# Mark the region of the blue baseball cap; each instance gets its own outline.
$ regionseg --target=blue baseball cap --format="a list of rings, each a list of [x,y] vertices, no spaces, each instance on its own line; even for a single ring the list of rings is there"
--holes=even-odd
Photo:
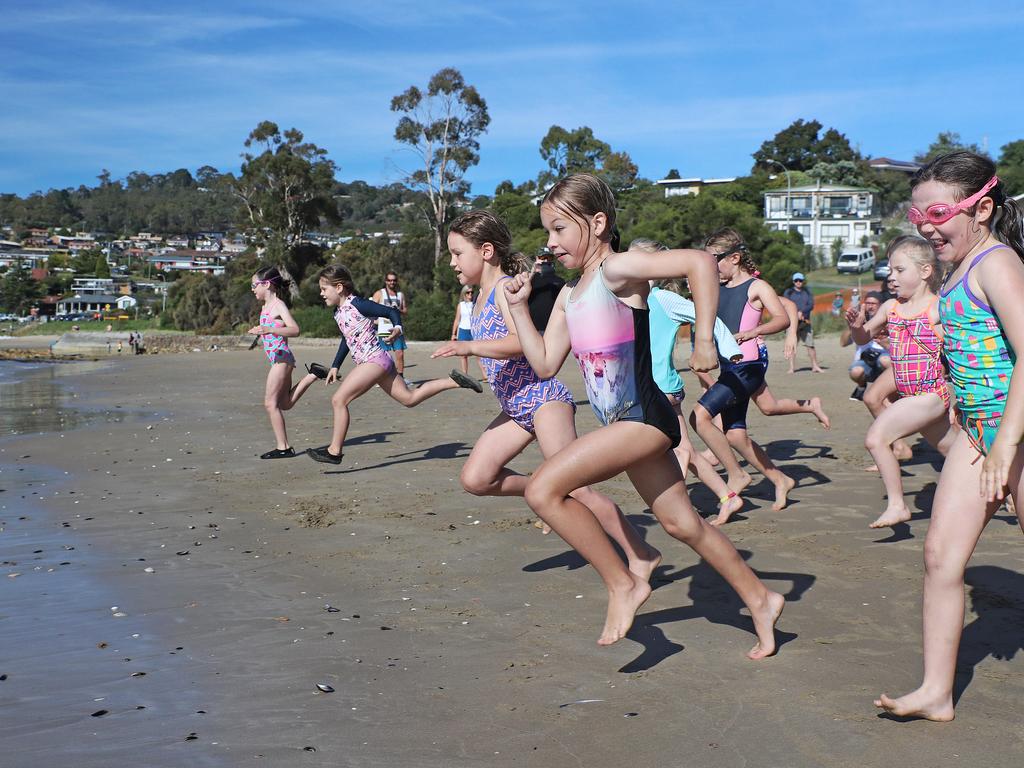
[[[792,281],[805,281],[806,279],[803,273],[799,272],[795,272],[792,277]]]

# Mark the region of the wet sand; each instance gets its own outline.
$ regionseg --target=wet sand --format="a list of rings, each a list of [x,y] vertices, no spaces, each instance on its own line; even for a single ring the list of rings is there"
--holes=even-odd
[[[751,417],[752,434],[799,484],[787,510],[771,512],[771,485],[756,482],[748,506],[724,529],[763,578],[791,600],[780,623],[781,652],[760,663],[743,658],[754,640],[751,622],[728,587],[687,548],[669,540],[622,478],[602,485],[666,557],[629,638],[608,649],[596,645],[606,603],[598,577],[554,535],[542,537],[522,499],[476,499],[458,488],[459,466],[497,407],[491,395],[455,389],[407,412],[377,390],[356,401],[344,462],[339,468],[299,458],[266,463],[255,457],[274,445],[261,404],[266,361],[258,352],[228,351],[122,358],[108,363],[24,369],[18,412],[37,407],[40,427],[27,420],[0,441],[0,560],[4,599],[0,613],[0,745],[4,766],[539,766],[568,765],[737,766],[1014,765],[1024,757],[1024,732],[1016,712],[1024,695],[1024,551],[1016,521],[1001,512],[987,530],[969,569],[967,629],[960,655],[957,720],[950,724],[902,723],[877,715],[870,701],[881,691],[904,693],[920,680],[921,551],[936,474],[922,443],[904,478],[915,505],[914,520],[894,532],[867,528],[882,506],[881,486],[860,443],[869,420],[844,373],[850,354],[826,338],[819,346],[828,374],[787,376],[777,361],[768,377],[777,396],[824,395],[835,426],[825,433],[810,416]],[[329,391],[320,384],[287,417],[295,447],[322,446],[330,435]],[[414,381],[445,374],[451,365],[427,359],[431,345],[413,344],[407,373]],[[326,356],[323,348],[296,346],[300,363]],[[697,485],[692,498],[708,514],[716,502]],[[540,460],[532,448],[513,466],[529,472]],[[576,417],[581,432],[596,427],[588,405]],[[582,383],[572,363],[564,378],[582,399]],[[10,385],[0,383],[1,407],[9,408]]]

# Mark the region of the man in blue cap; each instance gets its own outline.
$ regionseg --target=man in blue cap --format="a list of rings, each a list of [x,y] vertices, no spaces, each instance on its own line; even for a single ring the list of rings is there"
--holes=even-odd
[[[815,349],[811,318],[814,305],[814,299],[812,295],[806,288],[806,278],[802,272],[797,272],[792,275],[793,286],[785,290],[783,295],[796,305],[798,316],[797,335],[799,340],[807,349],[812,367],[812,372],[818,373],[823,371],[818,362]],[[795,354],[789,361],[789,373],[794,373]]]

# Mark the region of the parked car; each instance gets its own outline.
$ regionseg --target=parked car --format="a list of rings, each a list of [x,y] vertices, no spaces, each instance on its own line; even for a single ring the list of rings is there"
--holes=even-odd
[[[872,268],[875,263],[875,258],[873,250],[867,247],[861,247],[857,248],[848,248],[843,250],[836,263],[838,273],[855,273],[859,274]]]
[[[885,281],[890,276],[890,267],[888,259],[883,259],[876,263],[873,273],[875,280]]]

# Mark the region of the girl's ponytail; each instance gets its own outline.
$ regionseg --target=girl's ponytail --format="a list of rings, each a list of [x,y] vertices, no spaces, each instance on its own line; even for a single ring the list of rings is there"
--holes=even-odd
[[[1024,210],[1019,202],[1009,197],[1004,197],[993,216],[992,229],[997,238],[1016,252],[1024,262]]]

